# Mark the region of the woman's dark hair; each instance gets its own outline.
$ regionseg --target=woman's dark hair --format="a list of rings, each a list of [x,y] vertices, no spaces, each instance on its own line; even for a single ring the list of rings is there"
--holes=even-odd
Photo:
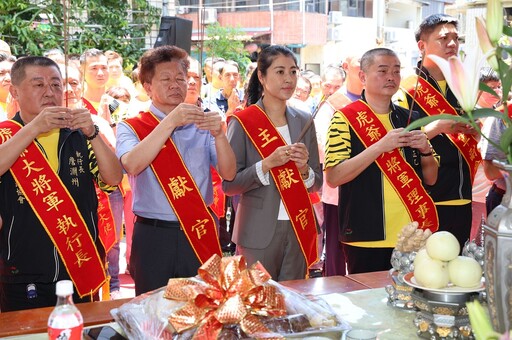
[[[247,90],[247,106],[254,104],[260,99],[263,93],[263,88],[259,80],[258,75],[259,71],[264,77],[267,73],[267,70],[272,64],[276,57],[280,55],[293,58],[294,61],[297,66],[297,60],[295,56],[292,51],[285,47],[280,45],[274,45],[267,47],[262,51],[261,51],[258,57],[256,70],[254,70],[248,83]]]

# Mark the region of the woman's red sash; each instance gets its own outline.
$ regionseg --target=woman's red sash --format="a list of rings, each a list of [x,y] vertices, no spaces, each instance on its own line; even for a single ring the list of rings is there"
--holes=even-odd
[[[294,162],[291,161],[281,166],[273,168],[270,171],[287,212],[301,248],[308,268],[318,261],[317,234],[316,224],[313,210],[308,192],[304,184],[298,169]],[[279,147],[287,144],[268,117],[258,105],[253,105],[237,113],[233,117],[237,119],[259,153],[263,159],[269,156]]]

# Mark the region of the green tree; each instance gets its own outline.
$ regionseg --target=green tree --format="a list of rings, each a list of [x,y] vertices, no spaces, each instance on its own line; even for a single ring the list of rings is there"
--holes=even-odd
[[[247,52],[244,48],[243,37],[244,33],[239,28],[229,27],[222,27],[219,23],[215,23],[208,26],[206,30],[207,39],[204,43],[204,47],[206,52],[209,57],[221,57],[227,60],[232,60],[237,62],[240,67],[240,73],[243,75],[247,66],[250,62],[249,56]]]
[[[36,5],[29,1],[9,0],[1,0],[0,5],[0,33],[0,38],[10,44],[14,55],[41,55],[43,51],[58,47],[62,49],[67,45],[69,54],[81,54],[85,49],[96,48],[103,50],[115,50],[125,58],[125,67],[134,64],[143,52],[145,45],[145,37],[159,18],[159,10],[149,5],[146,0],[73,0],[67,0],[67,6],[68,10],[64,13],[62,0],[44,0]],[[63,21],[66,13],[67,21]]]

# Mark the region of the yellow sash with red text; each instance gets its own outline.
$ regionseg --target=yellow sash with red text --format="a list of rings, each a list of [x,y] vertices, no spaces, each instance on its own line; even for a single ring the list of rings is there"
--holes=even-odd
[[[59,253],[68,273],[74,284],[80,297],[96,292],[102,285],[106,278],[103,262],[97,250],[83,217],[79,211],[73,198],[40,149],[32,142],[11,166],[10,171],[17,185],[32,208]],[[0,144],[6,142],[23,127],[15,121],[5,121],[0,124]]]
[[[420,178],[398,149],[381,154],[375,161],[375,162],[389,181],[394,189],[402,201],[412,221],[417,221],[422,229],[430,229],[433,233],[439,228],[439,224],[437,212],[434,202],[423,186]],[[344,115],[353,130],[367,149],[378,141],[388,133],[385,127],[372,110],[364,101],[359,100],[348,106],[342,108],[340,112]]]
[[[298,169],[294,162],[291,161],[281,166],[273,168],[270,171],[287,212],[304,256],[308,268],[318,261],[317,236],[317,229],[313,210],[309,196]],[[270,156],[278,147],[287,145],[286,143],[266,114],[258,105],[253,105],[235,114],[233,117],[237,119],[262,158]]]
[[[215,220],[209,211],[193,178],[187,168],[177,148],[170,137],[167,141],[150,166],[180,223],[183,230],[200,262],[204,263],[214,254],[222,256]],[[124,120],[133,129],[140,141],[148,136],[159,123],[158,119],[152,112],[143,112],[137,117]]]
[[[406,90],[426,114],[430,116],[441,114],[446,114],[459,115],[456,110],[438,90],[422,77],[418,77],[416,95],[414,98],[415,87],[412,87]],[[457,148],[463,156],[469,168],[471,177],[471,183],[473,183],[477,169],[481,160],[481,155],[477,148],[477,141],[474,136],[460,133],[456,134],[445,134]],[[409,80],[407,83],[412,84]]]

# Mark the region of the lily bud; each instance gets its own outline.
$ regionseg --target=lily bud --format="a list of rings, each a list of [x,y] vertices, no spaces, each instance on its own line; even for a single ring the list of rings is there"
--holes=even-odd
[[[482,17],[476,17],[476,29],[480,47],[482,51],[487,57],[487,61],[494,71],[499,71],[498,61],[496,55],[496,49],[493,45],[489,37],[488,32],[486,29],[486,24]]]
[[[494,46],[496,46],[503,33],[503,10],[501,0],[488,0],[487,5],[487,12],[486,23],[488,35],[490,39]]]
[[[477,101],[479,86],[479,72],[481,63],[477,63],[474,54],[468,54],[463,62],[458,58],[453,56],[446,59],[433,55],[426,56],[435,62],[443,74],[450,88],[456,97],[462,109],[466,112],[472,112]]]

